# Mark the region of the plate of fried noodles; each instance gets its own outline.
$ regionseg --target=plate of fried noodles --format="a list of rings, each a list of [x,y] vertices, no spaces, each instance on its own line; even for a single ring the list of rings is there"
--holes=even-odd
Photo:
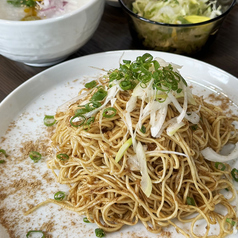
[[[237,78],[211,65],[183,56],[160,52],[132,50],[134,51],[113,51],[81,57],[55,66],[33,77],[12,92],[0,105],[1,134],[0,155],[0,237],[113,237],[184,237],[201,238],[226,237],[237,238],[238,220],[238,133],[237,129],[238,113]]]

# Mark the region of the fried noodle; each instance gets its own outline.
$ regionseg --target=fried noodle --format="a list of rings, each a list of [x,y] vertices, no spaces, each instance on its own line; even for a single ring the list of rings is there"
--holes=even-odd
[[[102,109],[96,113],[94,121],[89,125],[75,127],[70,124],[70,120],[74,115],[79,106],[90,100],[97,89],[84,89],[80,90],[80,95],[86,92],[85,96],[69,106],[67,110],[56,114],[57,126],[52,139],[52,146],[57,152],[69,155],[69,159],[65,161],[60,160],[56,157],[49,161],[48,164],[60,184],[65,184],[69,186],[69,192],[65,201],[56,201],[51,198],[38,206],[51,202],[58,204],[81,215],[86,215],[89,221],[96,224],[106,232],[112,232],[117,231],[125,225],[133,226],[141,221],[148,231],[155,233],[161,233],[165,227],[172,226],[186,237],[191,237],[174,222],[174,218],[183,223],[191,223],[190,234],[194,237],[222,237],[233,233],[233,226],[225,220],[230,219],[237,222],[236,208],[229,203],[236,198],[236,191],[233,186],[230,174],[231,167],[227,164],[224,171],[216,167],[214,162],[206,160],[200,152],[208,146],[218,153],[227,142],[235,144],[238,140],[238,135],[233,122],[238,121],[238,117],[234,116],[227,117],[220,108],[204,101],[202,97],[194,96],[195,104],[188,104],[188,111],[197,113],[201,118],[194,129],[194,124],[183,118],[184,125],[177,130],[171,137],[163,130],[162,134],[157,138],[151,136],[150,114],[143,118],[142,124],[145,128],[144,134],[137,125],[140,115],[141,108],[145,108],[147,102],[143,103],[141,99],[137,100],[135,109],[130,113],[133,131],[137,131],[135,137],[137,142],[141,142],[145,151],[147,168],[152,184],[151,194],[148,198],[141,188],[141,172],[135,158],[135,152],[132,145],[127,149],[119,163],[115,162],[115,158],[120,148],[131,136],[125,123],[126,105],[132,94],[133,90],[121,90],[117,92],[115,102],[113,106],[117,112],[112,118],[102,117]],[[173,103],[169,103],[165,123],[180,114]],[[204,234],[196,234],[195,229],[197,222],[203,218],[206,228]],[[208,232],[213,224],[219,224],[219,235],[212,235]],[[108,78],[100,78],[97,83],[105,88],[109,86]],[[214,209],[219,204],[223,206],[228,210],[224,216]],[[228,200],[220,191],[228,188],[232,195]],[[196,204],[192,205],[187,203],[187,198],[192,198]],[[182,108],[184,98],[180,97],[178,100]],[[111,106],[109,101],[106,106]],[[32,212],[36,207],[27,212]]]

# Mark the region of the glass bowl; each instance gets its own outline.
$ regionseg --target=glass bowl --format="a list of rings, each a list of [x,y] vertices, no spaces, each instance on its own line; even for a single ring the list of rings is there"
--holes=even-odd
[[[133,38],[137,43],[140,46],[147,49],[154,50],[163,51],[180,54],[188,55],[192,55],[198,52],[205,46],[208,41],[210,42],[216,35],[218,31],[221,26],[224,19],[235,4],[237,0],[217,0],[217,4],[221,6],[221,10],[222,14],[210,20],[198,23],[188,24],[171,24],[156,22],[142,17],[136,14],[132,10],[132,3],[136,0],[119,0],[120,3],[125,12],[128,17],[128,21],[131,34]]]

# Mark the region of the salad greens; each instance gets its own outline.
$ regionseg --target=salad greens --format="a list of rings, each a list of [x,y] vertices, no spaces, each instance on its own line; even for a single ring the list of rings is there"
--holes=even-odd
[[[133,35],[138,43],[148,49],[171,52],[180,54],[191,55],[199,52],[206,43],[209,37],[216,34],[219,21],[207,22],[211,19],[222,14],[221,7],[216,5],[216,0],[212,0],[209,2],[206,0],[134,0],[132,7],[132,11],[142,17],[162,24],[154,24],[137,18],[133,18],[131,29]],[[204,21],[204,24],[198,25],[192,25],[195,23],[200,23]],[[162,25],[165,24],[174,24],[172,25]]]
[[[136,0],[133,4],[133,12],[147,19],[154,21],[163,23],[178,24],[183,24],[196,23],[209,20],[221,14],[220,7],[216,8],[216,0],[212,1],[202,0]]]

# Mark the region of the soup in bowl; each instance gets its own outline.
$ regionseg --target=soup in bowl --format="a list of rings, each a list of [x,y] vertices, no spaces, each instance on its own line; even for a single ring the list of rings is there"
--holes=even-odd
[[[41,1],[27,0],[0,0],[0,54],[12,60],[35,66],[45,66],[54,64],[63,60],[83,46],[92,36],[99,24],[104,8],[105,0],[69,0],[65,1],[57,0],[47,0]],[[37,5],[30,6],[23,3],[32,1]],[[23,4],[15,4],[19,1]],[[46,4],[48,1],[49,5]]]
[[[31,0],[0,0],[0,18],[7,20],[19,20],[23,21],[34,20],[38,20],[52,18],[63,15],[78,9],[84,5],[89,1],[87,0]]]

